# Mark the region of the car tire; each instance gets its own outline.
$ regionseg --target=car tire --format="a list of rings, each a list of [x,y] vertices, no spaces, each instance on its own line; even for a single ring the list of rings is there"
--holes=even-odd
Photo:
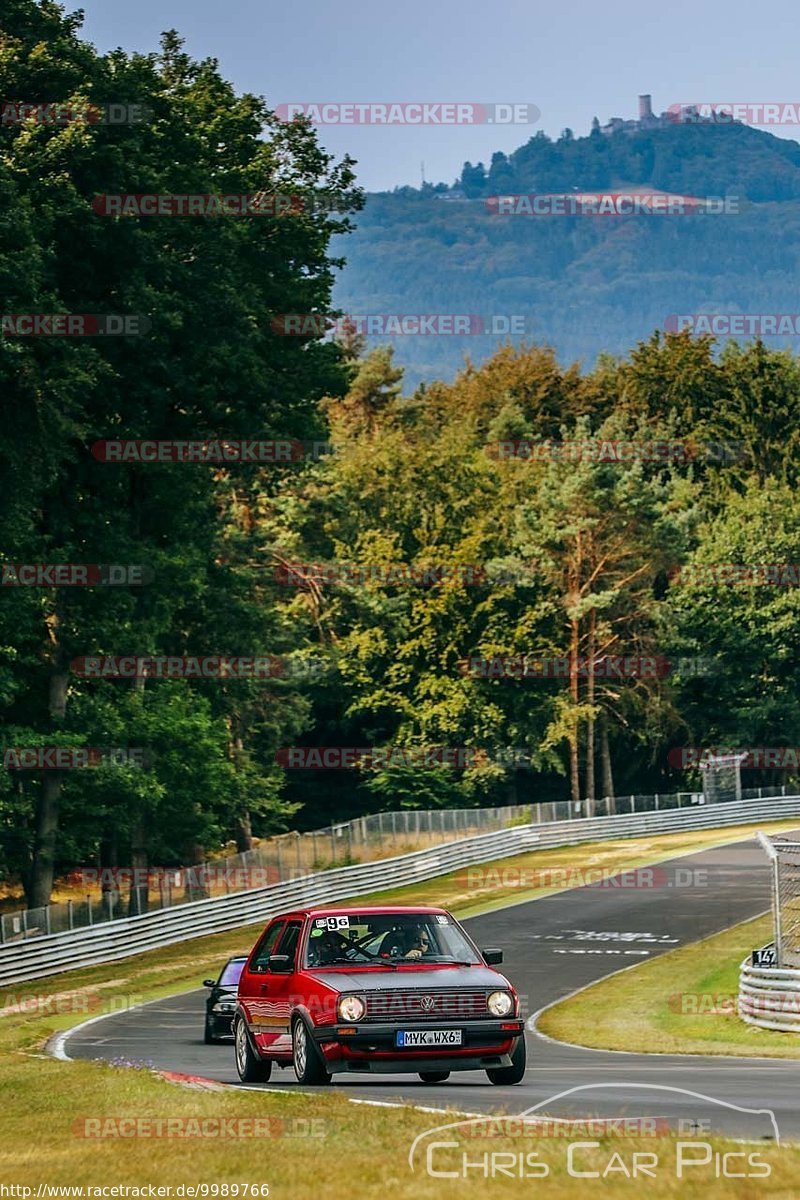
[[[243,1017],[238,1013],[234,1022],[234,1044],[237,1072],[241,1081],[245,1083],[255,1083],[268,1081],[271,1075],[272,1065],[271,1061],[261,1059],[253,1049]]]
[[[443,1082],[448,1079],[450,1075],[449,1071],[433,1071],[429,1072],[420,1072],[419,1077],[423,1083],[430,1084],[435,1084]]]
[[[208,1016],[205,1018],[204,1038],[204,1042],[206,1045],[217,1044],[219,1040],[213,1033],[213,1026]]]
[[[511,1056],[512,1061],[511,1066],[487,1069],[487,1076],[492,1084],[499,1085],[517,1084],[523,1080],[526,1068],[526,1050],[524,1033],[518,1039]]]
[[[325,1067],[324,1061],[312,1037],[308,1027],[302,1018],[298,1017],[293,1023],[292,1030],[292,1058],[295,1075],[299,1083],[307,1085],[330,1083],[331,1077]]]

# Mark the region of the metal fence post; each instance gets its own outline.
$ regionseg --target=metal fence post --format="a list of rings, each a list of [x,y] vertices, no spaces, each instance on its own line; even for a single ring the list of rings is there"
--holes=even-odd
[[[758,831],[757,836],[758,841],[770,860],[771,870],[771,882],[774,940],[777,964],[780,969],[783,962],[783,942],[780,897],[780,882],[778,854],[772,842],[762,831]]]
[[[51,934],[51,921],[50,904],[45,909],[45,922],[47,936]]]
[[[74,928],[73,907],[73,902],[70,898],[67,902],[68,916],[68,929],[71,930]]]

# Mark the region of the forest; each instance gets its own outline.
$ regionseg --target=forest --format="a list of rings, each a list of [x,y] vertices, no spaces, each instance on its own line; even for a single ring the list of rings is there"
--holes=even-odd
[[[55,877],[78,864],[194,863],[226,843],[383,810],[527,803],[696,787],[698,746],[792,747],[798,743],[798,362],[789,351],[754,341],[742,346],[657,328],[582,367],[536,336],[465,364],[450,378],[409,379],[389,345],[370,346],[345,320],[332,339],[319,327],[285,337],[280,314],[329,312],[350,244],[367,237],[353,162],[331,160],[304,119],[280,122],[262,99],[233,90],[213,60],[193,61],[172,33],[156,55],[97,54],[57,5],[7,0],[0,72],[5,96],[62,96],[73,105],[142,104],[149,119],[124,126],[14,122],[0,126],[0,271],[7,313],[142,317],[115,336],[24,336],[15,325],[0,340],[0,520],[4,560],[0,598],[0,872],[34,906],[48,903]],[[103,214],[97,196],[146,194],[298,195],[307,202],[245,216]],[[434,197],[452,263],[474,270],[483,245]],[[130,445],[260,446],[252,455],[110,453],[120,441]],[[502,312],[548,289],[497,243],[516,279]],[[784,782],[793,772],[787,756],[757,761],[748,782]],[[392,234],[413,272],[422,262],[410,221]],[[535,142],[513,167],[528,188],[547,149]],[[424,274],[428,313],[445,302],[429,259]],[[600,235],[584,226],[570,237],[589,259]],[[550,265],[569,278],[568,248],[552,240]],[[798,164],[790,146],[780,151],[789,196]],[[665,258],[652,272],[670,272],[672,230],[660,226]],[[400,196],[389,201],[412,215],[420,201]],[[792,246],[770,249],[782,270]],[[580,308],[564,307],[563,320],[580,322]],[[372,266],[387,271],[377,242]],[[678,310],[665,283],[661,304]]]

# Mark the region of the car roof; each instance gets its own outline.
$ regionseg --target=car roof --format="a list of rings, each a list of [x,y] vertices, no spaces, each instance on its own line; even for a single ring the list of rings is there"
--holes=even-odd
[[[379,915],[400,915],[443,914],[447,911],[441,907],[426,905],[403,906],[393,905],[371,906],[343,906],[332,905],[328,906],[301,909],[277,915],[270,920],[285,919],[302,919],[323,916],[350,915],[354,914],[362,916]]]

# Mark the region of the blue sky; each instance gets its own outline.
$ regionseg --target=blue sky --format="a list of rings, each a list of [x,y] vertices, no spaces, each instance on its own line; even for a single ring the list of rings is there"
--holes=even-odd
[[[539,129],[555,137],[568,125],[577,135],[587,133],[592,116],[634,116],[639,92],[651,92],[657,112],[680,101],[800,101],[796,62],[800,17],[797,0],[774,0],[766,10],[746,0],[730,0],[723,8],[686,0],[645,4],[623,0],[607,5],[578,0],[548,4],[535,0],[407,0],[394,6],[382,0],[351,0],[346,4],[320,0],[281,4],[269,0],[81,0],[86,16],[84,35],[103,51],[117,46],[143,51],[155,50],[162,29],[178,28],[194,57],[214,56],[238,89],[263,94],[271,106],[293,101],[464,101],[533,103],[543,114],[536,125],[436,127],[325,126],[319,139],[337,157],[347,151],[359,160],[359,183],[371,191],[419,181],[422,160],[428,180],[452,182],[465,160],[488,162],[494,149],[511,151]],[[800,140],[800,126],[774,130]]]

